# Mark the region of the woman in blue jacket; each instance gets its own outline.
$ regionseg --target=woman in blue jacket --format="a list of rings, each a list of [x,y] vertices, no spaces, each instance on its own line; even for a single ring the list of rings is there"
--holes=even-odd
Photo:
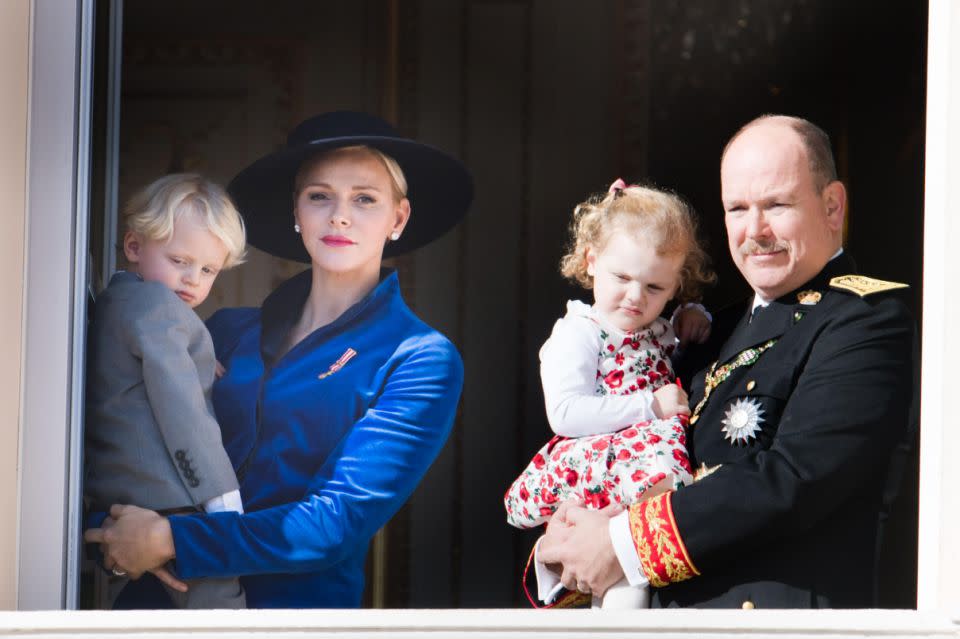
[[[235,177],[229,189],[246,221],[250,243],[276,256],[310,262],[312,268],[280,285],[259,307],[218,311],[208,322],[225,373],[215,387],[213,399],[225,446],[237,471],[246,514],[229,512],[167,517],[133,506],[114,506],[104,528],[88,531],[86,539],[103,543],[105,567],[137,577],[148,570],[176,587],[182,584],[163,566],[173,567],[177,578],[241,576],[249,607],[357,607],[362,599],[364,561],[370,539],[406,501],[440,450],[451,429],[463,379],[462,361],[452,343],[417,318],[401,299],[396,272],[381,267],[382,258],[410,251],[437,238],[463,218],[472,197],[472,180],[463,165],[443,152],[397,135],[390,125],[369,115],[337,111],[306,120],[290,134],[287,147],[256,162]],[[161,606],[145,588],[127,588],[117,607]]]

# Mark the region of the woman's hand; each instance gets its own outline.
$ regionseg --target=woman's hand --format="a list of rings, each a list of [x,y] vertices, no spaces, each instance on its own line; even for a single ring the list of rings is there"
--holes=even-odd
[[[176,578],[163,566],[176,556],[169,520],[153,511],[133,506],[116,504],[111,507],[110,515],[101,528],[88,529],[83,535],[86,542],[99,543],[104,558],[103,562],[105,569],[125,572],[131,579],[137,579],[145,572],[152,572],[162,581],[174,589],[184,592],[188,589],[186,584]]]

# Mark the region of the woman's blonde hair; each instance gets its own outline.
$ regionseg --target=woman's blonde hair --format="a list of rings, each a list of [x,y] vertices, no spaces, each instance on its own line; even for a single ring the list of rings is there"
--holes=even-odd
[[[243,262],[245,258],[246,238],[242,218],[225,190],[217,184],[197,174],[191,173],[179,173],[161,177],[134,194],[124,207],[123,216],[126,229],[134,232],[149,240],[165,242],[172,237],[175,220],[187,211],[194,212],[208,230],[226,246],[228,253],[223,269],[228,269]]]
[[[644,238],[655,247],[658,255],[684,255],[684,262],[681,268],[679,286],[674,298],[681,303],[699,299],[703,286],[715,281],[715,275],[709,267],[709,258],[698,242],[696,221],[691,207],[680,197],[672,193],[645,186],[631,185],[621,188],[612,188],[608,193],[594,195],[576,207],[570,229],[571,239],[568,253],[561,259],[561,271],[563,275],[590,290],[593,286],[593,278],[587,273],[587,250],[601,252],[615,230],[623,230]]]
[[[307,173],[313,165],[322,159],[341,152],[364,151],[369,153],[378,159],[384,166],[391,180],[395,198],[398,202],[407,197],[408,184],[402,169],[396,160],[378,149],[364,145],[355,145],[342,147],[328,151],[321,152],[308,158],[302,162],[295,176],[293,197],[295,202],[302,190]]]

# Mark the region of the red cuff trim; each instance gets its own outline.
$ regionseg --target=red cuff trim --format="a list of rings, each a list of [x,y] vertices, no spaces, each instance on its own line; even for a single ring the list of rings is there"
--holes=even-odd
[[[694,565],[680,536],[672,510],[671,491],[631,506],[629,513],[629,522],[631,534],[642,568],[652,586],[662,587],[672,583],[686,580],[700,574]]]

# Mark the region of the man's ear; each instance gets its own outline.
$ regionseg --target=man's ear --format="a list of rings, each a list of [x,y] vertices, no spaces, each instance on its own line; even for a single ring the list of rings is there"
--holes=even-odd
[[[822,196],[827,215],[828,226],[835,232],[842,232],[846,211],[847,197],[846,190],[842,182],[838,181],[833,181],[824,188]]]
[[[128,231],[124,234],[123,241],[123,249],[124,255],[128,263],[132,264],[136,264],[139,262],[140,254],[142,247],[142,238],[136,233],[132,231]]]

